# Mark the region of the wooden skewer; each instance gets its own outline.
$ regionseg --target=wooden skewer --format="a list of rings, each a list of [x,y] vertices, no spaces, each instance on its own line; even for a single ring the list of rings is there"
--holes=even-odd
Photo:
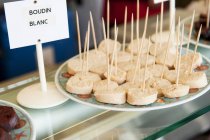
[[[95,31],[93,19],[91,11],[90,13],[90,19],[92,31],[92,33],[94,44],[95,51],[97,52],[97,45]]]
[[[157,52],[157,40],[158,30],[159,22],[159,18],[157,14],[156,26],[156,30],[155,37],[156,35],[155,40],[155,55],[154,53],[155,60],[153,64],[153,68],[155,65]]]
[[[175,66],[176,64],[176,75],[178,72],[178,59],[179,61],[178,53],[178,51],[179,53],[178,48],[180,44],[180,18],[179,16],[178,25],[178,31],[177,38],[176,51],[176,61]]]
[[[164,65],[162,69],[161,79],[163,79],[164,71],[165,73],[165,68],[164,68],[166,64],[166,60],[168,56],[168,52],[170,44],[171,37],[173,25],[174,23],[174,21],[173,21],[171,26],[172,26],[170,30],[169,36],[167,44],[167,48],[164,58]]]
[[[139,42],[139,38],[137,38],[138,42],[138,54],[137,58],[138,56],[136,65],[135,70],[133,80],[132,80],[134,84],[135,77],[137,73],[137,69],[140,73],[141,64],[140,66],[140,60],[141,52],[144,42],[146,34],[147,29],[148,19],[149,8],[147,8],[147,12],[145,21],[144,30],[142,37],[141,43]]]
[[[115,47],[115,71],[116,69],[115,73],[117,76],[118,68],[118,56],[117,45],[118,31],[118,27],[116,30],[115,41],[115,45],[114,43]]]
[[[79,20],[78,13],[76,10],[76,23],[77,27],[78,41],[79,52],[80,64],[82,61],[82,55],[81,52],[82,54],[81,50],[82,52],[81,47],[81,38],[80,33]]]
[[[148,21],[149,10],[149,7],[147,7],[146,16],[145,21],[144,32],[146,38],[147,29]]]
[[[114,47],[114,51],[112,55],[111,69],[110,72],[110,78],[112,76],[112,72],[113,64],[114,63],[113,61],[115,58],[115,64],[117,63],[117,52],[116,54],[117,50],[117,40],[118,32],[118,28],[116,28],[116,19],[115,21],[115,40]],[[117,74],[117,65],[115,65],[115,71],[116,76]]]
[[[140,7],[139,0],[137,0],[137,15],[136,28],[136,37],[138,40],[139,36],[139,21]]]
[[[86,75],[88,73],[89,69],[89,49],[90,35],[90,22],[88,22],[88,26],[87,39],[87,46],[86,50],[87,48],[86,61],[86,65],[87,63],[86,70]]]
[[[85,71],[85,67],[84,64],[85,66],[85,62],[86,56],[85,58],[86,53],[87,43],[87,36],[88,32],[86,30],[85,41],[84,45],[83,58],[82,69],[82,73],[86,72]]]
[[[116,19],[115,20],[114,30],[115,32],[114,33],[115,33],[115,38],[114,41],[116,42],[114,43],[114,50],[112,54],[112,59],[111,59],[111,70],[110,71],[112,71],[113,65],[114,64],[114,60],[116,65],[116,56],[117,54],[116,54],[116,50],[118,49],[116,47],[117,47],[117,38],[116,38],[117,37],[117,27],[116,27],[117,25],[116,25]],[[115,72],[117,72],[115,71]],[[115,69],[116,70],[116,69]]]
[[[197,38],[196,46],[195,47],[194,54],[191,65],[190,72],[191,74],[193,70],[193,65],[195,58],[195,57],[197,50],[200,37],[202,28],[202,26],[201,24]]]
[[[147,53],[146,63],[145,68],[144,74],[143,87],[143,91],[144,93],[146,82],[146,74],[148,62],[149,53],[150,47],[150,38],[149,36],[149,41]]]
[[[162,44],[162,39],[163,25],[163,18],[164,6],[164,2],[162,0],[161,5],[161,15],[160,19],[161,17],[160,24],[160,47]]]
[[[132,43],[131,48],[131,58],[132,56],[131,61],[133,61],[133,38],[134,40],[133,33],[133,29],[134,31],[133,26],[134,26],[133,23],[134,25],[133,21],[134,23],[133,14],[132,12],[131,23],[131,45]]]
[[[194,9],[191,22],[190,31],[188,37],[187,49],[186,54],[188,54],[189,50],[190,41],[191,39],[192,31],[194,23],[195,11]]]
[[[110,4],[109,0],[107,2],[107,39],[109,39],[110,27]]]
[[[123,50],[125,53],[125,46],[126,38],[127,24],[127,5],[125,9],[124,22],[124,29],[123,42]]]
[[[140,50],[138,53],[137,60],[135,68],[134,75],[132,82],[134,83],[135,78],[137,73],[137,69],[140,73],[141,64],[140,66],[140,56],[141,52],[140,54],[143,44],[145,38],[144,35],[144,33],[141,41]],[[139,38],[138,40],[138,44],[140,44],[139,42]]]
[[[106,40],[106,36],[105,23],[103,17],[102,18],[102,24],[103,32],[104,40]]]
[[[108,47],[107,43],[105,43],[106,45],[107,51],[106,56],[107,54],[107,89],[109,90],[110,77],[109,76],[109,60]],[[104,39],[106,42],[106,37],[105,24],[103,17],[102,18],[102,23],[103,31]]]
[[[179,82],[180,72],[181,58],[182,49],[183,45],[184,31],[184,23],[182,26],[182,31],[181,42],[180,46],[179,59],[177,73],[176,82],[176,86],[178,86]]]
[[[207,21],[206,25],[207,29],[209,28],[209,24],[210,16],[210,0],[208,0],[208,10],[207,17]]]

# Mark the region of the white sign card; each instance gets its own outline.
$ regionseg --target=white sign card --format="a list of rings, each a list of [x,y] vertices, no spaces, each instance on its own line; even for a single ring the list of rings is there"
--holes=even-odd
[[[155,4],[167,1],[169,0],[154,0],[154,2]]]
[[[9,2],[4,4],[5,12],[6,16],[7,26],[9,37],[10,47],[11,49],[18,48],[31,45],[35,45],[39,39],[40,39],[42,43],[68,38],[69,38],[68,20],[67,11],[67,7],[66,0],[22,0],[24,1]]]

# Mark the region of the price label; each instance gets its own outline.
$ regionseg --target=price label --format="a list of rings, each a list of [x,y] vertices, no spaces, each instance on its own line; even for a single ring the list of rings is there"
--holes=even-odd
[[[154,4],[155,2],[156,4],[159,3],[164,2],[169,0],[154,0]]]
[[[69,38],[68,20],[67,11],[67,7],[66,0],[22,0],[24,1],[8,2],[4,4],[8,32],[9,36],[10,48],[13,49],[36,44],[39,39],[43,43],[68,38]]]

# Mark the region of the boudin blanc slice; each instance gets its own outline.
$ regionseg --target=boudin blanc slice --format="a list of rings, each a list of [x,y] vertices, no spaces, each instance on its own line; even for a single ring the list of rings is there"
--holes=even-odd
[[[171,84],[168,80],[159,78],[150,78],[152,79],[148,80],[148,85],[150,85],[150,86],[158,91],[158,96],[162,96],[163,94],[162,90],[167,87],[171,85]]]
[[[164,96],[168,98],[176,98],[186,96],[189,92],[189,86],[187,85],[183,85],[179,84],[179,85],[174,84],[170,86],[169,86],[166,88],[162,90]]]
[[[160,78],[161,77],[163,68],[164,68],[164,72],[167,72],[168,71],[168,67],[165,66],[160,64],[154,64],[156,65],[151,65],[148,69],[153,76],[154,77]]]
[[[132,55],[130,53],[122,51],[118,52],[117,53],[117,59],[118,63],[122,62],[126,62],[131,61],[132,57]],[[110,58],[111,62],[112,60],[112,56],[113,56],[111,53]],[[114,58],[116,58],[115,56]],[[115,59],[114,60],[115,62]]]
[[[107,69],[107,65],[101,65],[99,66],[98,66],[90,68],[90,72],[98,74],[102,79],[106,78],[104,77],[104,73],[105,73]]]
[[[101,51],[97,51],[94,50],[90,51],[89,52],[89,64],[91,64],[91,68],[94,67],[96,67],[102,65],[106,65],[107,61],[107,57],[105,53]]]
[[[93,87],[93,81],[81,79],[80,78],[79,76],[73,76],[67,81],[66,86],[66,90],[71,93],[76,94],[84,95],[87,94],[91,94]]]
[[[130,61],[132,62],[122,62],[118,63],[118,68],[119,68],[124,71],[126,71],[126,72],[130,70],[135,69],[136,66],[136,62]]]
[[[111,78],[110,76],[111,80],[117,82],[119,84],[121,84],[125,82],[126,80],[126,72],[118,68],[114,67],[112,67],[111,69],[110,67],[111,75],[110,74]],[[107,70],[104,74],[104,75],[107,79],[108,76],[108,74]]]
[[[145,69],[143,68],[139,70],[134,71],[136,70],[135,69],[129,70],[127,73],[126,81],[129,82],[140,83],[138,84],[143,83],[144,79],[144,75]],[[145,79],[146,81],[150,78],[152,78],[152,74],[148,71],[146,71]],[[136,77],[135,75],[136,72]]]
[[[146,63],[147,54],[142,54],[139,59],[141,60],[139,61],[141,66],[144,67],[145,67]],[[147,62],[147,66],[149,66],[155,63],[155,57],[150,55],[149,54]],[[137,61],[138,59],[138,58],[136,55],[134,58],[135,63]]]
[[[68,73],[72,75],[74,75],[79,72],[81,72],[86,69],[83,69],[83,63],[86,63],[86,61],[81,60],[77,58],[73,58],[75,59],[70,59],[67,64]]]
[[[174,54],[168,53],[167,57],[166,58],[166,62],[165,59],[165,54],[164,53],[160,54],[158,57],[157,55],[156,62],[158,64],[164,64],[164,60],[166,63],[165,64],[166,66],[171,68],[172,67],[174,66],[176,59],[176,54]]]
[[[154,89],[148,88],[143,91],[142,89],[138,88],[131,88],[128,90],[127,97],[127,102],[132,105],[148,105],[154,103],[157,99],[158,92]]]
[[[158,45],[160,44],[152,44],[150,48],[150,54],[154,56],[160,56],[158,55],[162,54],[165,54],[167,49],[167,44],[169,44],[165,42],[164,44],[163,42],[161,46]],[[169,50],[168,50],[170,54],[176,54],[176,48],[175,47],[171,47],[174,45],[170,45],[169,48]],[[156,50],[156,55],[155,54],[155,48]]]
[[[141,45],[140,45],[142,41],[141,37],[138,42],[138,39],[132,40],[134,41],[130,43],[127,48],[127,52],[131,53],[131,52],[136,55],[138,54],[139,50],[138,49]],[[142,45],[141,53],[142,54],[146,54],[148,49],[149,39],[147,39],[145,38]]]
[[[109,81],[108,83],[107,78],[106,80],[102,80],[95,83],[94,82],[93,90],[94,92],[104,90],[102,91],[107,90],[115,90],[118,86],[119,85],[115,82],[113,81]],[[109,86],[108,84],[109,82]]]
[[[125,104],[126,100],[126,95],[125,91],[121,90],[99,90],[101,91],[97,91],[94,93],[95,99],[99,102],[113,104]]]
[[[191,89],[192,88],[201,88],[205,87],[208,83],[206,75],[204,72],[193,72],[182,76],[181,78],[180,76],[180,83],[187,85],[189,85]]]
[[[101,43],[99,45],[98,50],[99,50],[105,53],[106,55],[107,51],[107,47],[109,46],[109,50],[108,54],[112,54],[114,51],[114,49],[115,41],[110,39],[108,39],[101,41]],[[120,51],[121,47],[121,45],[118,41],[117,43],[117,50]]]

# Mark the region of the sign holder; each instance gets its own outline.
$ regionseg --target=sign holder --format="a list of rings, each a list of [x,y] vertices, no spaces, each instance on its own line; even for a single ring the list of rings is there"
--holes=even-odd
[[[43,56],[42,43],[44,43],[56,40],[64,39],[69,37],[68,21],[67,12],[66,0],[47,0],[43,1],[39,0],[31,0],[27,1],[20,1],[10,2],[4,3],[5,12],[6,16],[10,45],[10,49],[20,48],[20,47],[32,45],[36,45],[36,49],[38,66],[40,82],[29,86],[23,89],[18,93],[17,98],[17,102],[21,105],[28,108],[39,109],[43,109],[53,107],[61,104],[69,100],[64,95],[60,94],[55,85],[54,82],[47,82],[45,73],[45,69]],[[34,23],[31,27],[31,22]],[[47,13],[46,9],[49,9]],[[57,16],[61,14],[63,16]],[[48,21],[43,23],[42,21]],[[31,38],[27,37],[31,36]]]
[[[17,97],[17,102],[21,105],[28,108],[39,109],[41,109],[53,107],[61,104],[67,101],[68,99],[61,94],[60,94],[55,85],[54,82],[47,82],[46,79],[44,63],[43,56],[42,45],[41,40],[38,40],[38,41],[36,45],[37,58],[39,73],[40,79],[40,83],[29,86],[20,91]]]

